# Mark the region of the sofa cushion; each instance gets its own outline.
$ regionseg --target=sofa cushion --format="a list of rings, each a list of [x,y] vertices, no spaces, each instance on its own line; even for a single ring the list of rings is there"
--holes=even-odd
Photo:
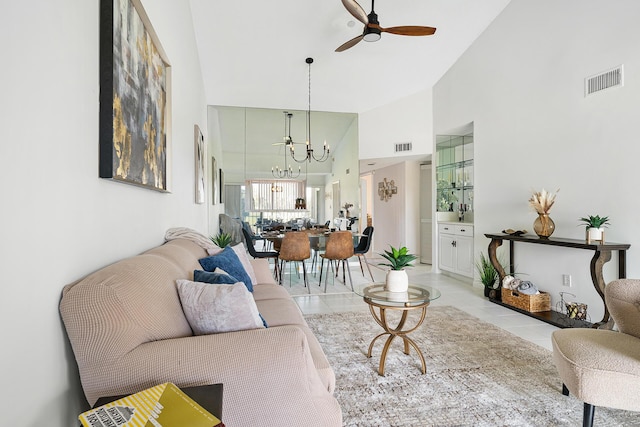
[[[194,270],[194,281],[199,282],[213,284],[223,284],[232,285],[240,281],[224,272],[223,273],[221,269],[217,268],[215,272],[210,272],[199,270]],[[267,328],[268,324],[262,315],[260,313],[260,318],[264,327]],[[255,292],[256,287],[254,287]]]
[[[245,270],[251,279],[252,284],[257,284],[257,279],[253,267],[247,254],[246,246],[242,243],[238,243],[240,244],[234,245],[230,248],[232,248],[245,269]]]
[[[204,335],[213,333],[228,332],[251,329],[264,328],[263,323],[253,298],[245,286],[240,282],[232,285],[222,284],[209,284],[184,280],[177,280],[178,291],[185,315],[195,335]]]
[[[194,270],[193,279],[196,282],[202,282],[212,284],[234,284],[240,281],[233,276],[225,273],[212,272],[200,270]]]
[[[198,261],[205,271],[214,272],[216,268],[220,268],[230,275],[243,282],[249,291],[253,292],[253,284],[250,277],[233,249],[229,246],[226,246],[222,252],[216,255],[203,258]]]

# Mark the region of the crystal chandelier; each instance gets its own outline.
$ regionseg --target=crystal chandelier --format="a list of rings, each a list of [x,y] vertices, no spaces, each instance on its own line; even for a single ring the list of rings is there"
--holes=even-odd
[[[278,166],[272,167],[272,174],[275,178],[282,179],[293,179],[298,177],[301,173],[301,167],[298,167],[297,173],[295,173],[292,167],[287,162],[287,146],[292,150],[293,145],[294,143],[290,135],[291,125],[291,119],[293,114],[286,111],[284,112],[285,118],[285,122],[284,129],[285,135],[283,141],[285,147],[284,154],[284,165],[283,169]],[[288,122],[288,128],[286,127]]]
[[[311,65],[313,62],[313,58],[305,58],[308,65],[308,104],[306,128],[307,128],[307,136],[305,157],[300,159],[296,158],[295,152],[293,143],[289,147],[291,156],[296,162],[301,163],[308,161],[309,163],[313,160],[320,162],[325,162],[329,157],[330,149],[325,140],[323,147],[322,154],[321,156],[316,155],[312,146],[311,139]]]

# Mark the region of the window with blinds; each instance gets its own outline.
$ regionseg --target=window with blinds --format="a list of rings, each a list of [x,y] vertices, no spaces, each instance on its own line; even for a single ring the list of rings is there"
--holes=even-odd
[[[295,180],[250,180],[246,182],[246,196],[248,203],[249,211],[260,211],[262,212],[295,210],[296,198],[305,198],[306,194],[306,182]]]

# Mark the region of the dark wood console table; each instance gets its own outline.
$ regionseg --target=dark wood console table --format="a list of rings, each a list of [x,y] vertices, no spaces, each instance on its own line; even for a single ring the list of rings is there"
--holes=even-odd
[[[551,237],[546,239],[531,235],[526,235],[518,236],[499,233],[501,234],[485,234],[485,236],[491,239],[488,249],[489,258],[492,264],[499,273],[499,279],[501,284],[506,274],[497,258],[496,251],[499,246],[501,246],[504,240],[509,240],[509,253],[510,271],[514,271],[514,242],[519,242],[582,249],[595,251],[590,263],[590,273],[594,287],[604,303],[604,315],[601,321],[594,324],[593,327],[600,327],[609,329],[613,326],[610,320],[609,312],[605,302],[604,291],[606,283],[603,276],[603,265],[611,260],[611,251],[618,251],[618,278],[626,278],[626,250],[630,248],[630,244],[614,243],[588,243],[584,240]]]

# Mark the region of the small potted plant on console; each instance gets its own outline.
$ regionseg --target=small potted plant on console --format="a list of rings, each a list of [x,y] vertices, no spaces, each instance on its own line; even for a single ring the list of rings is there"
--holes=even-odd
[[[593,241],[599,241],[600,243],[604,243],[604,228],[609,225],[609,220],[608,216],[591,215],[589,216],[580,218],[580,221],[585,225],[586,229],[586,240],[589,245]]]

